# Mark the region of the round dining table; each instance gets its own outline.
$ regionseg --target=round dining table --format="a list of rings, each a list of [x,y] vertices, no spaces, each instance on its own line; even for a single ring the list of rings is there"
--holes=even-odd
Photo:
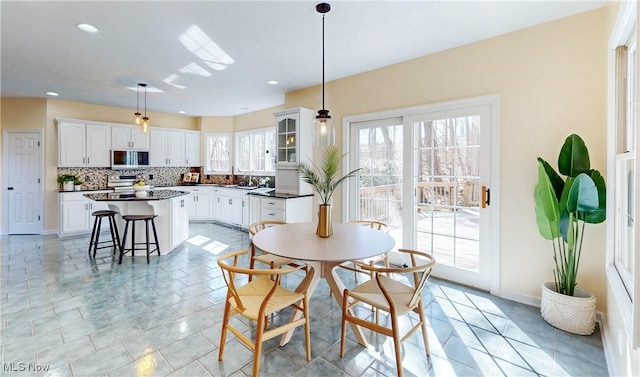
[[[341,309],[343,293],[345,286],[333,268],[345,262],[369,258],[388,252],[395,246],[395,240],[385,232],[360,225],[348,223],[333,223],[333,235],[324,239],[316,235],[316,223],[293,223],[270,227],[260,231],[253,236],[253,244],[262,251],[291,259],[303,261],[313,268],[314,273],[309,281],[303,282],[298,290],[307,290],[310,299],[321,277],[326,279],[333,295]],[[359,326],[350,323],[354,335],[360,344],[366,346],[367,342]],[[283,334],[280,345],[285,345],[291,338],[293,330]],[[295,311],[292,320],[299,318],[303,314],[299,311]]]

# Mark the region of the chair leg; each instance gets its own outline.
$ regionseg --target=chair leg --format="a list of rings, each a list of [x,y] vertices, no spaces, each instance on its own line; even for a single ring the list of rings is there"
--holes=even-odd
[[[120,238],[115,217],[116,216],[110,216],[111,227],[112,225],[113,227],[113,234],[115,234],[115,245],[116,243],[118,249],[114,250],[114,256],[122,247],[120,242]]]
[[[112,255],[115,256],[117,248],[118,242],[119,242],[114,232],[114,221],[113,216],[109,215],[108,217],[110,234],[111,236],[111,241],[113,250]]]
[[[421,299],[418,305],[419,315],[422,324],[421,324],[423,336],[423,340],[425,347],[427,357],[428,356],[430,356],[430,352],[429,341],[427,333],[427,324],[426,317],[424,313],[424,309],[422,300]]]
[[[159,244],[157,232],[155,224],[154,219],[151,219],[152,228],[155,242],[156,250],[159,257],[161,255],[160,246]]]
[[[304,308],[304,312],[303,314],[305,318],[305,337],[306,353],[307,361],[311,361],[311,352],[310,335],[309,310],[308,308],[309,302],[307,293],[305,293],[303,302]]]
[[[396,359],[397,375],[398,377],[402,377],[403,375],[401,348],[398,319],[395,315],[391,314],[391,319],[393,336],[395,355]]]
[[[132,249],[131,247],[131,256],[134,257],[135,257],[136,238],[136,234],[135,229],[136,221],[132,221],[132,225],[131,242]]]
[[[254,345],[254,364],[252,374],[252,376],[259,376],[259,371],[261,356],[262,347],[263,339],[262,340],[264,329],[265,323],[261,323],[264,319],[264,317],[257,321],[255,342]]]
[[[129,223],[129,221],[126,221],[124,231],[123,238],[122,242],[120,246],[120,253],[119,260],[118,264],[121,264],[124,255],[128,231]]]
[[[95,231],[96,232],[94,248],[93,249],[93,258],[97,257],[96,256],[98,245],[100,241],[99,240],[101,225],[102,220],[102,216],[98,216],[97,219],[98,220],[97,227]]]
[[[341,333],[340,358],[344,357],[345,348],[346,328],[346,323],[348,307],[348,298],[347,289],[345,289],[343,295],[342,313],[341,326]]]
[[[150,250],[150,239],[149,224],[149,220],[145,220],[145,224],[146,244],[146,254],[147,264],[151,263],[150,262],[150,256],[149,258]]]
[[[226,341],[227,329],[229,318],[229,312],[230,308],[229,299],[229,295],[225,301],[224,315],[223,315],[221,335],[220,340],[218,360],[222,362],[225,343]]]
[[[98,219],[97,215],[94,219],[93,229],[92,230],[90,242],[89,246],[88,251],[89,258],[91,258],[91,250],[94,245],[96,229],[98,220]]]

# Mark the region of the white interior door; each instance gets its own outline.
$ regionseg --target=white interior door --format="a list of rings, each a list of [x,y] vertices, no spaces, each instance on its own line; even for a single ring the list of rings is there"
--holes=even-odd
[[[42,211],[44,207],[42,195],[42,148],[41,131],[10,131],[6,133],[8,148],[7,165],[6,181],[8,230],[8,234],[41,234],[43,227],[43,216]]]

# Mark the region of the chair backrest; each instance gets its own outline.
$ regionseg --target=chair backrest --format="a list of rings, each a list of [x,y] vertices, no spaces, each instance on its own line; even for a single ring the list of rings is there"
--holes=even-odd
[[[280,282],[281,275],[289,273],[302,268],[303,266],[287,268],[269,269],[253,269],[238,267],[239,256],[249,253],[247,249],[244,249],[224,254],[218,258],[217,263],[221,269],[223,277],[228,288],[227,299],[232,296],[236,304],[237,311],[242,313],[246,310],[243,304],[243,299],[237,290],[243,285],[237,285],[241,277],[237,275],[256,275],[263,276],[268,275],[266,281],[268,280],[272,286],[269,291],[265,296],[262,301],[264,303],[268,302],[272,296]],[[269,276],[274,277],[269,279]]]
[[[376,272],[376,279],[385,296],[389,296],[388,299],[391,298],[390,293],[385,290],[383,286],[384,285],[380,280],[380,274],[390,274],[394,273],[401,274],[413,273],[414,285],[414,289],[415,289],[409,302],[409,307],[414,307],[417,303],[421,296],[421,293],[429,277],[436,262],[434,257],[430,254],[414,250],[406,249],[398,249],[398,252],[409,254],[412,265],[405,267],[381,267],[365,265],[359,266],[364,270],[372,271]]]
[[[349,223],[363,226],[367,226],[373,229],[380,230],[384,232],[388,232],[388,225],[382,222],[374,220],[353,220],[355,221],[350,221]]]
[[[249,233],[252,238],[257,232],[258,232],[269,227],[274,226],[283,225],[287,223],[285,222],[274,220],[265,220],[261,221],[255,222],[249,225],[248,230]]]
[[[413,307],[421,297],[421,293],[426,283],[432,272],[435,262],[435,258],[430,254],[408,249],[398,249],[399,252],[410,254],[412,266],[415,270],[413,272],[415,291],[409,303],[409,307]],[[426,259],[426,261],[420,263],[419,265],[416,256]]]

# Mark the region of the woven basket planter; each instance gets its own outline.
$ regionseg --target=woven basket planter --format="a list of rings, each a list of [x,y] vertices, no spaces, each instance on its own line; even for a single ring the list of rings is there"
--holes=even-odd
[[[542,285],[541,313],[543,318],[550,324],[555,327],[568,332],[581,335],[589,335],[593,333],[595,329],[595,318],[596,299],[590,292],[576,287],[574,291],[574,296],[568,296],[556,292],[554,282],[549,282]]]

